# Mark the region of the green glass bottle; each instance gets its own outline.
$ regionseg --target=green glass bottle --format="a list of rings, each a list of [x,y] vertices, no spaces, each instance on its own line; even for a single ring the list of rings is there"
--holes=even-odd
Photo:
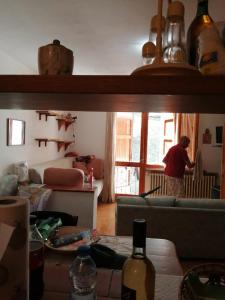
[[[191,23],[188,30],[187,35],[187,55],[188,61],[190,65],[197,66],[198,64],[198,38],[201,32],[206,28],[210,26],[214,23],[208,12],[208,0],[198,0],[197,12],[195,17],[193,21]]]

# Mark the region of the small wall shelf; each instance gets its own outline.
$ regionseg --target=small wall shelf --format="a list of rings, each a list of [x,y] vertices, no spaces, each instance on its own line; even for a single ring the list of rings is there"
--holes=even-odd
[[[48,117],[51,116],[57,116],[57,113],[53,112],[54,111],[40,110],[35,111],[39,114],[39,120],[41,120],[42,115],[45,115],[45,121],[47,121]]]
[[[67,150],[68,146],[73,143],[75,142],[73,141],[67,141],[55,139],[41,138],[35,138],[36,141],[38,141],[38,146],[40,147],[42,142],[44,142],[44,143],[46,147],[48,142],[53,142],[57,143],[58,153],[63,147],[64,151]]]
[[[46,148],[48,140],[47,138],[35,138],[36,141],[38,141],[38,146],[40,147],[42,142],[44,142]]]
[[[66,119],[60,118],[55,119],[58,121],[58,130],[60,130],[63,125],[65,128],[65,132],[69,126],[74,123],[77,118],[78,117],[73,117],[70,119],[68,119],[64,118]]]

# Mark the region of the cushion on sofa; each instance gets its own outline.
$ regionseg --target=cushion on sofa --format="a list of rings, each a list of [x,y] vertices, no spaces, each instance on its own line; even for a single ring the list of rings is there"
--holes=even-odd
[[[137,205],[147,205],[146,200],[144,198],[137,196],[120,196],[118,197],[117,198],[117,203],[120,204]]]
[[[42,184],[42,181],[41,176],[37,170],[32,168],[30,169],[28,169],[29,177],[29,181],[32,183],[38,184]]]
[[[172,196],[162,196],[158,197],[155,197],[145,198],[148,205],[151,206],[158,206],[169,207],[173,207],[175,206],[175,202],[176,198]]]
[[[0,180],[0,196],[15,196],[17,194],[18,186],[18,176],[13,174],[8,174],[10,175],[4,175]]]
[[[215,209],[225,209],[225,200],[217,199],[198,199],[200,198],[195,199],[177,198],[175,202],[175,206],[179,207],[194,208],[198,208]]]
[[[44,183],[48,185],[54,185],[71,186],[75,186],[79,188],[83,188],[84,182],[84,173],[82,170],[74,168],[70,168],[66,169],[62,168],[48,168],[44,170]]]

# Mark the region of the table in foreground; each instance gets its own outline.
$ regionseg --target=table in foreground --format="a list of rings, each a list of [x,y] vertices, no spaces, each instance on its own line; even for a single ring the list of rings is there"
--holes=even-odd
[[[157,274],[183,275],[183,272],[179,260],[177,256],[175,245],[171,241],[164,239],[146,238],[146,254],[153,264],[155,268]],[[132,237],[124,236],[101,236],[99,243],[105,245],[114,250],[118,253],[126,256],[130,256],[132,252]],[[55,251],[48,251],[46,258],[46,266],[50,263],[60,264],[65,265],[70,265],[74,258],[74,253],[62,253]]]
[[[68,275],[68,268],[64,265],[57,265],[51,264],[46,267],[45,273],[45,294],[43,300],[68,300],[69,296],[69,292],[71,288]],[[97,286],[97,300],[103,300],[105,299],[109,300],[120,299],[121,287],[121,270],[98,269]],[[178,295],[179,289],[182,278],[182,276],[169,275],[163,274],[156,274],[155,300],[178,300]]]
[[[156,277],[155,300],[178,300],[178,292],[183,273],[179,262],[174,244],[170,241],[163,239],[146,238],[146,254],[153,263],[156,271]],[[69,266],[74,258],[74,253],[63,253],[48,250],[46,256],[44,277],[45,287],[45,291],[44,300],[68,300],[70,288],[69,275]],[[97,299],[100,300],[106,299],[111,300],[116,299],[120,299],[121,283],[121,271],[117,270],[102,269],[98,269],[97,288]],[[101,236],[100,243],[113,249],[118,253],[128,256],[130,256],[132,251],[132,237],[116,236]]]

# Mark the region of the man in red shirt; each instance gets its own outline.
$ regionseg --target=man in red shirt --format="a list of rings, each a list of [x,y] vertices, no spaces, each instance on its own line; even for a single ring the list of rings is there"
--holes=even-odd
[[[189,146],[190,140],[187,136],[182,136],[178,144],[170,148],[163,160],[163,161],[166,165],[165,170],[167,189],[167,195],[179,197],[184,197],[184,182],[183,178],[186,166],[189,168],[193,168],[195,164],[196,163],[191,163],[186,150],[185,149]]]

